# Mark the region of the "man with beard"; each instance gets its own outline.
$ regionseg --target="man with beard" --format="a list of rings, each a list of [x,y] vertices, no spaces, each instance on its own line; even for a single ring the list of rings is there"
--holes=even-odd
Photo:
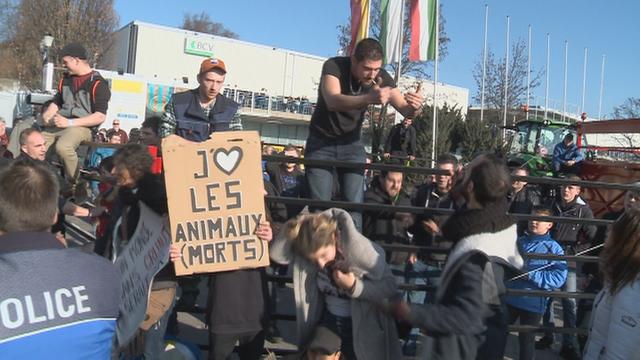
[[[361,140],[361,130],[367,108],[371,104],[390,104],[406,117],[414,117],[424,101],[420,94],[411,92],[402,94],[389,74],[383,68],[383,49],[377,40],[365,38],[358,43],[352,55],[347,57],[334,57],[327,60],[323,66],[318,93],[318,102],[311,119],[304,158],[309,159],[356,162],[365,163],[365,150]],[[316,200],[331,200],[333,187],[334,167],[306,165],[306,171],[310,197]],[[347,202],[362,203],[364,188],[363,184],[364,176],[362,168],[335,168],[342,196]],[[361,213],[351,212],[356,228],[361,229]]]

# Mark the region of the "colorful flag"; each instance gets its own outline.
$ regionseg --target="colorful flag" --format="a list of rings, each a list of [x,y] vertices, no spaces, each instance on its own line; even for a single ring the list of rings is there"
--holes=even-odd
[[[352,54],[357,43],[368,36],[369,28],[370,0],[351,0],[351,42],[347,53]]]
[[[412,0],[410,12],[411,32],[409,55],[409,61],[420,61],[435,60],[437,43],[437,25],[438,27],[436,12],[437,0]]]
[[[403,24],[402,13],[402,7],[404,3],[404,0],[381,0],[381,25],[380,42],[384,51],[384,63],[386,64],[400,61],[402,37],[402,28]]]

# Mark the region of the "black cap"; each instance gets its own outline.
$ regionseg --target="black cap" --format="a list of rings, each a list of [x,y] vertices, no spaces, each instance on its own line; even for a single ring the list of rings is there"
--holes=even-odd
[[[59,54],[61,58],[65,56],[69,56],[78,58],[86,60],[87,58],[87,52],[85,48],[82,44],[75,42],[74,43],[70,43],[63,47]]]

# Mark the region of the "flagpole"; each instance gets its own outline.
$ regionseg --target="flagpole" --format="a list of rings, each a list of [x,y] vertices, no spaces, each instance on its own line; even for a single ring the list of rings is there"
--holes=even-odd
[[[532,28],[530,24],[528,27],[528,59],[527,80],[527,88],[526,107],[526,111],[525,115],[527,120],[529,119],[529,115],[530,95],[530,86],[531,64],[531,46]]]
[[[364,34],[364,38],[368,38],[369,36],[371,20],[371,2],[370,0],[366,2],[367,9],[366,14],[367,12],[368,17],[367,21],[366,34]]]
[[[503,126],[503,141],[506,134],[507,105],[508,93],[508,84],[509,62],[509,46],[510,24],[510,18],[508,15],[506,19],[507,20],[506,43],[505,67],[505,72],[504,95],[504,103]]]
[[[400,35],[397,49],[396,50],[398,58],[396,71],[395,76],[395,82],[397,86],[400,86],[399,81],[400,81],[402,61],[402,55],[404,38],[404,9],[405,7],[404,0],[402,0],[401,10],[400,15]],[[399,122],[399,113],[396,109],[394,120],[394,124]]]
[[[588,49],[586,46],[584,49],[583,71],[582,92],[581,105],[580,112],[581,114],[585,112],[584,110],[585,102],[585,91],[586,87],[587,63]]]
[[[481,100],[480,118],[480,122],[483,122],[484,109],[485,95],[486,71],[487,53],[487,46],[488,24],[488,17],[489,11],[488,6],[489,5],[485,4],[485,8],[484,31],[484,39],[483,56],[482,77]]]
[[[550,35],[551,34],[547,33],[547,52],[546,69],[545,94],[545,105],[544,116],[543,120],[547,120],[548,106],[549,87],[550,59]]]
[[[603,53],[602,58],[601,71],[600,90],[599,99],[598,116],[598,120],[602,120],[601,113],[602,107],[602,103],[604,84],[604,78],[605,58],[606,57]]]
[[[565,40],[565,50],[564,69],[564,73],[563,94],[563,100],[562,117],[562,121],[566,120],[565,119],[566,113],[566,104],[567,88],[567,84],[568,62],[568,42],[569,41]]]
[[[404,29],[404,5],[404,0],[402,0],[401,10],[400,15],[400,35],[399,39],[398,48],[396,49],[398,57],[397,66],[395,77],[395,81],[398,87],[399,85],[399,81],[401,72],[402,58],[403,43]]]
[[[437,93],[438,71],[438,63],[439,51],[438,47],[439,37],[439,13],[438,0],[432,0],[435,1],[435,47],[434,72],[433,95],[433,112],[432,119],[433,117],[432,140],[431,163],[431,168],[435,167],[436,150],[437,120],[437,110],[436,97]]]

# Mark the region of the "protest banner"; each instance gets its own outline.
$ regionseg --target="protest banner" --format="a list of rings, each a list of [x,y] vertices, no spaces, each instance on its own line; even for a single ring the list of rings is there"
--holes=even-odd
[[[153,277],[169,262],[170,234],[166,219],[158,215],[141,202],[139,202],[140,212],[139,220],[133,235],[116,258],[115,264],[120,271],[122,278],[120,313],[117,323],[116,331],[118,344],[123,346],[129,342],[145,319]]]
[[[162,144],[172,243],[178,247],[182,257],[175,265],[176,275],[217,272],[245,268],[263,267],[269,265],[268,244],[253,234],[264,217],[264,190],[262,174],[260,140],[258,133],[254,131],[212,133],[211,140],[195,143],[174,135],[164,138]]]

